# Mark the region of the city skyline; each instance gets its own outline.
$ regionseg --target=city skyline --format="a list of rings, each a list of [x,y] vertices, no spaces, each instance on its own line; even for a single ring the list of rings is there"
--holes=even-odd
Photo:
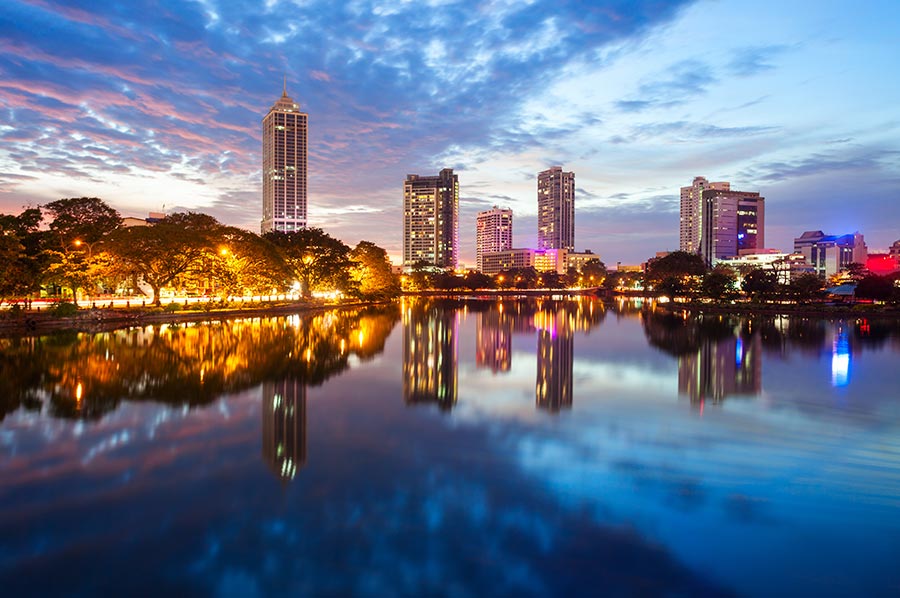
[[[398,263],[401,250],[397,181],[408,172],[434,172],[449,166],[460,175],[460,262],[475,265],[475,214],[498,203],[516,212],[519,246],[536,246],[535,174],[559,163],[578,174],[577,246],[593,248],[607,264],[641,262],[657,251],[678,249],[679,188],[699,174],[767,197],[766,246],[788,250],[803,231],[863,232],[871,250],[887,249],[900,235],[899,124],[893,114],[900,88],[889,74],[900,56],[896,43],[900,9],[895,3],[830,4],[717,2],[534,4],[441,2],[441,9],[423,3],[283,6],[274,0],[261,7],[213,1],[153,10],[138,3],[97,9],[46,0],[12,0],[0,18],[0,213],[72,196],[99,196],[127,216],[187,209],[207,212],[225,223],[258,231],[261,199],[261,119],[286,76],[294,98],[316,122],[309,141],[309,222],[352,244],[363,238],[385,247]]]

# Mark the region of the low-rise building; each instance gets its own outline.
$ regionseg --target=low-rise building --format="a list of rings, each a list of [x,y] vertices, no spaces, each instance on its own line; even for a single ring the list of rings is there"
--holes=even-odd
[[[868,254],[863,235],[857,231],[851,234],[837,235],[827,235],[819,231],[807,231],[794,240],[794,252],[802,254],[815,273],[821,277],[827,278],[847,269],[851,263],[866,264]]]

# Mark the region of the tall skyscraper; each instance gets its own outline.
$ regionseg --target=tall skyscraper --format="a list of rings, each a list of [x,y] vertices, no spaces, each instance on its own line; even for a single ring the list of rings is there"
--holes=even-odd
[[[680,188],[680,251],[697,254],[700,249],[700,239],[702,228],[702,194],[704,190],[730,190],[730,182],[710,182],[704,177],[699,176],[694,178],[692,185]]]
[[[261,233],[273,231],[290,232],[307,227],[307,145],[308,115],[300,111],[299,105],[287,95],[285,86],[283,93],[263,119],[263,209],[261,227]]]
[[[574,205],[575,185],[574,172],[563,172],[561,167],[556,166],[538,174],[538,249],[566,249],[574,252],[575,226],[574,228]]]
[[[407,176],[404,187],[403,266],[411,266],[420,261],[442,268],[456,268],[458,263],[459,241],[458,213],[459,209],[459,189],[458,176],[454,174],[452,169],[442,169],[438,176],[423,177],[413,174]]]
[[[708,265],[713,265],[718,259],[728,259],[744,253],[764,249],[765,198],[757,192],[745,192],[726,190],[707,189],[702,192],[702,226],[700,238],[700,254]]]
[[[512,249],[512,219],[513,215],[511,209],[501,209],[496,206],[489,210],[478,213],[477,223],[476,267],[478,271],[483,271],[483,255],[487,253],[493,253]]]

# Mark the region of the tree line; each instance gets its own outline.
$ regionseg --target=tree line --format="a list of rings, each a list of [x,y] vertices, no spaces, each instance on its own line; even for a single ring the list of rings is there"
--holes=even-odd
[[[160,306],[162,289],[170,288],[215,296],[271,295],[298,289],[305,297],[316,291],[337,291],[349,296],[368,299],[388,298],[399,294],[400,287],[385,250],[366,240],[352,248],[316,227],[292,232],[271,232],[261,235],[222,224],[208,214],[189,212],[171,214],[148,226],[123,226],[122,216],[99,198],[62,198],[39,208],[30,208],[17,215],[0,215],[0,303],[39,295],[44,288],[54,295],[65,288],[75,302],[80,291],[90,297],[103,294],[148,295],[152,303]]]

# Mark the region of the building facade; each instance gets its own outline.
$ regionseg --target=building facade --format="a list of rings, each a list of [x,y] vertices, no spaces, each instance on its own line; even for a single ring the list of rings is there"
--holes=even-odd
[[[484,254],[504,251],[512,248],[513,215],[511,209],[502,209],[495,206],[490,210],[480,212],[477,217],[476,260],[476,267],[478,271],[483,271],[483,263],[482,259]]]
[[[563,172],[562,168],[557,166],[538,174],[537,190],[538,194],[538,249],[559,249],[574,250],[575,242],[574,204],[575,188],[575,181],[574,172]]]
[[[680,188],[680,241],[679,250],[695,254],[699,252],[702,227],[702,216],[703,212],[702,193],[706,190],[719,190],[726,191],[730,190],[730,182],[710,182],[704,177],[699,176],[694,178],[692,185]]]
[[[454,174],[452,169],[444,169],[436,176],[423,177],[413,174],[408,175],[404,184],[403,263],[404,267],[410,267],[419,262],[443,268],[456,268],[458,263],[459,241],[458,215],[459,209],[459,189],[458,176]]]
[[[263,234],[272,231],[291,232],[307,227],[307,151],[308,115],[300,111],[299,105],[287,95],[285,87],[281,96],[263,119],[262,133],[263,143],[263,204],[261,230]]]
[[[732,258],[743,253],[751,253],[764,248],[765,198],[758,193],[715,189],[703,190],[701,195],[703,203],[699,252],[708,265],[713,265],[719,260]]]
[[[842,235],[825,235],[821,230],[804,232],[800,237],[794,239],[794,252],[802,254],[818,276],[825,278],[832,276],[848,268],[849,264],[854,263],[866,265],[868,254],[863,235],[858,232]]]

